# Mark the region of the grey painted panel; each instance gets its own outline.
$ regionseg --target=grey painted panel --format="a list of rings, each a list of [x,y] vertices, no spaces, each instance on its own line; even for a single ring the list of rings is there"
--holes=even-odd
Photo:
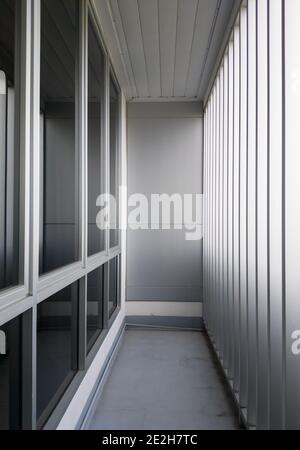
[[[269,301],[268,282],[268,170],[268,106],[267,102],[268,70],[268,25],[267,20],[268,4],[268,0],[258,0],[257,29],[257,37],[259,44],[258,49],[257,70],[258,82],[257,87],[258,109],[257,115],[258,157],[257,162],[258,166],[257,177],[257,288],[258,320],[258,384],[257,425],[258,429],[265,429],[269,427],[269,345],[268,303]]]
[[[256,0],[250,0],[248,8],[248,30],[247,34],[248,46],[248,104],[247,137],[248,152],[247,163],[247,241],[247,298],[248,302],[247,311],[247,326],[248,336],[247,359],[248,363],[247,378],[247,417],[248,423],[252,426],[256,424],[257,387],[257,333],[256,310],[256,157],[257,153],[256,146]]]
[[[247,382],[248,376],[248,368],[247,347],[248,343],[247,310],[247,220],[248,216],[247,207],[247,160],[248,156],[247,135],[247,110],[248,106],[247,95],[248,70],[247,59],[247,11],[244,7],[241,12],[240,23],[241,28],[240,39],[240,48],[241,56],[240,60],[241,80],[240,79],[241,93],[240,124],[240,239],[239,243],[240,257],[240,402],[242,407],[246,408],[248,399],[248,386]]]
[[[239,23],[239,19],[234,29],[234,115],[233,158],[233,284],[234,322],[234,390],[239,393],[240,385],[240,42],[239,38],[240,34]]]
[[[217,133],[216,148],[217,152],[216,157],[216,211],[216,276],[216,296],[217,308],[221,314],[218,316],[217,327],[218,346],[217,347],[221,358],[221,347],[222,339],[221,335],[222,321],[221,296],[220,275],[220,229],[221,225],[220,221],[221,215],[220,188],[221,178],[220,174],[221,154],[222,149],[221,148],[221,110],[220,112],[221,105],[220,101],[221,95],[220,88],[221,84],[220,74],[219,74],[217,82]]]
[[[284,425],[284,380],[282,367],[284,363],[283,358],[283,323],[284,319],[283,290],[283,241],[282,230],[283,217],[282,184],[283,180],[282,171],[283,163],[282,140],[283,133],[282,126],[283,110],[282,89],[282,31],[282,0],[271,0],[270,5],[270,71],[271,75],[270,80],[270,196],[270,320],[270,429],[282,429]]]
[[[208,204],[209,192],[208,188],[209,178],[209,139],[210,111],[210,102],[207,107],[207,112],[204,119],[205,123],[204,138],[204,166],[205,174],[204,197],[205,200],[204,205],[204,238],[203,268],[204,279],[203,277],[204,287],[204,291],[203,316],[208,328],[209,322],[209,305],[208,300],[209,292],[208,279],[209,275],[208,264],[209,253],[208,255],[209,235]]]
[[[211,182],[211,141],[212,119],[212,99],[210,99],[207,115],[208,117],[208,124],[207,161],[207,209],[207,261],[204,263],[207,268],[207,297],[206,301],[207,307],[207,317],[204,318],[207,322],[208,331],[211,331],[211,303],[210,299],[211,293],[211,284],[210,286],[211,278],[211,269],[210,265],[211,253],[211,210],[210,206],[211,192],[210,186]]]
[[[141,193],[147,196],[149,202],[151,194],[200,194],[202,190],[202,120],[198,118],[186,118],[182,117],[168,118],[136,118],[129,118],[128,125],[128,194]],[[186,241],[185,230],[174,230],[174,216],[170,224],[171,229],[163,230],[140,229],[136,230],[128,229],[128,258],[127,281],[128,290],[127,295],[128,300],[195,301],[202,299],[202,240],[196,241]],[[142,226],[146,228],[150,227],[150,216],[142,221]],[[166,220],[161,217],[156,227],[167,226]],[[202,208],[198,225],[202,233]],[[149,105],[144,105],[140,110],[147,111]],[[173,111],[172,105],[168,105],[168,110]],[[182,224],[187,225],[186,221],[183,217]],[[175,115],[178,108],[174,104]]]
[[[142,193],[148,196],[157,193],[181,193],[202,193],[202,156],[200,151],[202,140],[202,119],[185,119],[179,118],[171,119],[152,119],[129,119],[128,126],[128,194],[135,193]]]
[[[220,144],[219,171],[219,241],[218,271],[219,279],[219,287],[220,309],[221,316],[220,321],[220,357],[222,361],[224,357],[225,327],[225,323],[223,319],[225,310],[224,305],[224,290],[223,267],[223,252],[224,248],[223,241],[224,236],[223,233],[223,216],[224,200],[223,196],[224,188],[224,119],[224,68],[222,65],[220,72],[220,117],[219,121],[220,125],[220,136],[219,140]]]
[[[214,136],[215,139],[214,144],[214,175],[215,179],[214,192],[215,203],[214,214],[214,296],[215,310],[219,310],[220,306],[219,304],[218,281],[218,250],[219,240],[218,231],[219,209],[218,194],[219,196],[219,161],[220,157],[219,152],[219,134],[220,130],[219,117],[219,76],[216,81],[215,106],[215,122],[216,126]],[[216,343],[216,347],[219,353],[219,342],[220,344],[219,328],[220,316],[215,314],[215,323]]]
[[[205,250],[203,255],[204,261],[203,265],[204,271],[204,294],[203,315],[208,331],[210,326],[209,315],[210,310],[209,295],[209,241],[210,237],[209,216],[209,201],[210,189],[209,191],[210,174],[209,170],[210,164],[210,128],[211,106],[211,102],[210,100],[207,106],[207,110],[205,116],[206,125],[204,134],[205,142],[204,152],[205,158],[204,166],[205,172],[204,199],[205,197],[204,220],[204,246]]]
[[[213,206],[212,208],[213,202],[213,181],[214,183],[213,174],[213,165],[214,161],[213,156],[214,156],[213,152],[214,140],[214,96],[212,93],[211,104],[211,118],[210,141],[210,164],[209,168],[210,174],[210,208],[209,215],[210,241],[210,246],[209,250],[210,254],[209,259],[209,291],[210,313],[210,330],[212,334],[214,331],[213,298],[213,276],[214,272],[213,267],[213,240],[214,236],[213,229]]]
[[[212,94],[212,118],[211,141],[211,168],[210,166],[211,174],[211,196],[210,205],[211,215],[210,220],[211,234],[211,238],[210,243],[211,247],[210,252],[211,252],[210,259],[210,293],[211,311],[215,311],[215,257],[214,253],[215,249],[215,137],[216,127],[215,123],[216,115],[216,87]],[[216,315],[212,313],[210,319],[211,327],[211,331],[215,336],[215,327]]]
[[[300,241],[299,234],[300,212],[300,184],[299,177],[300,157],[299,146],[300,138],[299,115],[299,104],[300,96],[299,85],[300,55],[299,50],[300,28],[300,2],[296,0],[285,1],[285,41],[286,45],[285,60],[286,95],[285,102],[285,200],[285,292],[286,333],[284,338],[286,346],[285,350],[286,366],[286,429],[300,429],[300,391],[299,387],[300,365],[300,356],[297,352],[296,330],[299,338],[300,322],[300,303],[299,299],[300,285],[299,269],[300,265]],[[296,348],[292,351],[293,343]]]
[[[170,230],[140,230],[138,231],[128,230],[128,239],[127,300],[172,300],[173,296],[175,300],[200,300],[202,296],[200,287],[202,283],[202,242],[196,245],[194,241],[185,241],[184,231]]]
[[[206,282],[205,303],[205,308],[204,308],[206,312],[205,316],[206,326],[210,329],[210,291],[210,264],[209,266],[210,258],[210,237],[211,233],[210,222],[210,210],[209,206],[210,202],[210,189],[209,189],[211,177],[210,171],[211,151],[210,153],[211,139],[211,98],[207,108],[207,141],[206,143],[207,147],[206,151],[207,155],[206,162],[207,160],[206,175],[207,173],[206,191],[205,191],[207,199],[206,200],[206,217],[204,216],[206,223],[206,258],[204,264],[205,269],[207,273],[205,281]]]
[[[247,177],[248,189],[247,200],[248,216],[247,220],[248,234],[247,244],[248,252],[248,256],[247,260],[248,266],[248,347],[247,353],[248,359],[248,394],[247,417],[248,423],[252,426],[256,425],[257,385],[257,302],[256,275],[257,271],[256,256],[256,181],[257,157],[256,136],[257,132],[256,125],[256,29],[256,0],[250,0],[248,6],[248,76],[248,97],[249,101],[248,106],[248,166]]]
[[[224,59],[224,131],[224,148],[223,179],[223,220],[222,224],[223,238],[223,259],[222,263],[223,277],[223,305],[224,303],[223,315],[225,324],[228,324],[228,270],[227,266],[228,258],[228,112],[229,108],[228,95],[228,51]],[[223,366],[226,371],[228,368],[228,362],[229,340],[226,326],[224,326],[224,336]]]
[[[233,105],[234,97],[233,90],[234,92],[233,75],[233,41],[231,41],[229,45],[229,102],[228,125],[228,314],[229,336],[229,343],[228,350],[229,348],[228,361],[228,375],[230,379],[233,379],[234,371],[234,356],[233,352],[234,346],[234,332],[233,334],[234,326],[233,291]]]

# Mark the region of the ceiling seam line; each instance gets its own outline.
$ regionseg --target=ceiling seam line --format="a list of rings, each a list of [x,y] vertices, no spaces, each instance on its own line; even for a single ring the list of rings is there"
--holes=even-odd
[[[141,22],[140,8],[139,4],[139,0],[136,0],[138,14],[140,31],[141,35],[143,52],[144,56],[144,61],[145,69],[147,84],[147,89],[148,97],[150,97],[150,90],[149,79],[148,66],[146,60],[146,55],[145,48],[144,39]]]
[[[178,31],[179,13],[179,0],[177,0],[177,10],[176,27],[175,44],[175,50],[174,61],[173,78],[172,96],[175,97],[175,74],[177,58],[177,43]]]
[[[158,47],[159,55],[160,73],[160,97],[162,97],[162,73],[161,54],[161,41],[160,22],[160,11],[159,13],[160,5],[160,0],[156,0],[157,4],[157,9],[158,27],[158,33],[159,37],[158,42],[159,42]]]
[[[187,74],[185,82],[184,95],[186,98],[187,90],[187,85],[190,73],[191,67],[192,54],[192,50],[194,45],[195,40],[196,28],[197,18],[199,13],[200,1],[201,0],[198,0],[197,5],[194,23],[193,34],[190,50],[189,62]]]

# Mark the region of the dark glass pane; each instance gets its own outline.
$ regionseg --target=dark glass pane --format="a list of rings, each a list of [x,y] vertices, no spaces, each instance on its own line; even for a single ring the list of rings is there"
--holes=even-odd
[[[79,180],[77,147],[75,143],[76,139],[76,122],[75,118],[76,102],[76,71],[78,27],[78,1],[62,0],[41,0],[41,93],[40,97],[41,107],[41,147],[43,170],[43,182],[44,190],[41,208],[43,212],[41,236],[43,241],[41,247],[40,269],[41,273],[45,273],[78,260],[78,188]]]
[[[110,222],[111,227],[110,234],[110,246],[111,248],[119,244],[119,213],[118,209],[119,201],[119,187],[118,164],[119,164],[118,157],[119,131],[119,93],[115,84],[111,76],[110,83],[110,193],[116,200],[116,205],[115,212],[112,208]]]
[[[38,305],[37,314],[37,416],[39,420],[39,424],[42,424],[49,416],[72,379],[77,370],[78,364],[77,356],[78,348],[77,344],[78,326],[78,283],[76,282]]]
[[[88,275],[87,278],[87,352],[89,352],[95,342],[103,329],[103,310],[104,288],[104,265]]]
[[[102,130],[101,126],[103,111],[104,87],[104,55],[95,33],[93,25],[90,18],[88,32],[88,50],[89,60],[88,69],[88,255],[92,255],[105,249],[105,239],[104,232],[99,229],[96,225],[96,218],[98,211],[96,204],[97,199],[103,190],[103,180],[101,179],[102,157]]]
[[[18,109],[20,89],[18,60],[20,39],[20,3],[12,0],[0,0],[0,289],[19,284],[19,220],[20,164],[19,125]]]
[[[21,410],[21,406],[20,402],[21,398],[21,390],[20,386],[21,380],[21,342],[21,317],[17,317],[3,326],[0,326],[0,430],[20,429],[21,422],[20,418]]]
[[[118,284],[118,258],[113,258],[115,259],[110,260],[109,265],[109,318],[110,318],[116,309],[118,305],[118,297],[119,293]]]

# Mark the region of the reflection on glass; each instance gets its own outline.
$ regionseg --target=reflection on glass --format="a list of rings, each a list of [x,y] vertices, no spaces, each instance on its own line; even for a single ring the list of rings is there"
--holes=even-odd
[[[40,272],[45,273],[78,260],[78,187],[79,181],[77,148],[75,144],[76,138],[76,122],[75,118],[76,102],[76,72],[78,25],[78,1],[62,0],[41,0],[41,80],[40,107],[41,155],[43,170],[43,191],[41,209],[43,211],[41,235],[41,261]]]
[[[104,232],[99,230],[96,225],[96,218],[98,211],[96,204],[97,199],[103,190],[103,183],[101,178],[102,160],[102,131],[101,124],[103,112],[104,86],[104,55],[95,32],[91,19],[89,19],[88,36],[88,256],[92,255],[105,249],[105,239]]]
[[[19,108],[19,75],[18,64],[20,28],[19,17],[21,4],[12,0],[0,0],[0,290],[15,285],[19,284],[19,223],[20,157],[18,112]]]
[[[104,265],[96,270],[90,273],[87,277],[87,353],[88,353],[99,336],[103,328],[103,313],[104,291]]]
[[[21,377],[21,317],[18,317],[0,327],[0,430],[16,430],[20,429],[21,421],[21,388],[20,390]]]
[[[118,257],[115,258],[109,261],[109,318],[112,316],[118,305],[118,297],[119,293],[118,280],[119,280],[118,273]]]
[[[39,424],[43,424],[50,414],[56,405],[75,374],[78,366],[77,356],[78,348],[77,342],[78,328],[78,283],[76,282],[38,305],[37,314],[37,415],[39,420]]]
[[[116,209],[111,208],[110,227],[111,227],[110,234],[110,248],[116,247],[119,243],[119,188],[118,163],[119,165],[118,156],[119,134],[119,92],[111,76],[110,78],[110,193],[116,200]]]

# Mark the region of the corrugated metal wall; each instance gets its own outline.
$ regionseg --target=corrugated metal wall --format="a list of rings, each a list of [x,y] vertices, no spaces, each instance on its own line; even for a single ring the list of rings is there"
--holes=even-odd
[[[300,124],[299,115],[300,93],[300,0],[249,0],[243,3],[205,110],[204,217],[204,316],[207,329],[248,424],[259,429],[300,429],[300,357],[296,340],[300,326],[300,148]]]

